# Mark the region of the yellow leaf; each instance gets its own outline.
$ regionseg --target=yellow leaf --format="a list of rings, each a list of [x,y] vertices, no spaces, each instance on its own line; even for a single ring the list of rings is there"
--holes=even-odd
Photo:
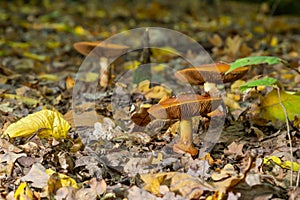
[[[268,165],[272,162],[273,162],[278,165],[282,165],[280,164],[282,163],[280,158],[276,156],[272,156],[264,158],[263,163],[263,164],[267,164]]]
[[[152,57],[154,58],[158,61],[167,61],[172,58],[177,57],[180,53],[173,48],[171,47],[163,47],[159,48],[153,48],[151,49]]]
[[[9,41],[8,44],[10,46],[17,49],[22,49],[30,47],[30,44],[29,43],[21,42],[17,42]]]
[[[18,95],[12,94],[0,94],[0,98],[1,97],[8,99],[14,99],[19,100],[26,104],[30,106],[33,106],[37,104],[38,102],[38,100],[31,98]]]
[[[295,171],[296,172],[298,172],[299,168],[299,164],[296,162],[286,161],[282,162],[280,158],[276,156],[272,156],[264,158],[263,164],[264,163],[266,165],[270,165],[271,163],[272,162],[276,164],[282,168],[283,168]]]
[[[223,100],[226,105],[230,108],[235,109],[240,109],[241,108],[239,104],[239,103],[232,99],[227,97],[223,97]]]
[[[159,180],[155,174],[143,174],[142,176],[141,174],[141,179],[147,184],[144,187],[144,189],[156,195],[159,194],[159,190],[160,184],[161,184]]]
[[[78,186],[75,180],[72,178],[66,175],[61,173],[57,173],[58,175],[60,183],[61,186],[64,187],[69,187],[78,188]],[[46,173],[50,176],[54,174],[55,173],[56,173],[54,170],[50,169],[46,169]]]
[[[70,124],[69,126],[68,122],[63,119],[61,114],[57,111],[45,110],[43,110],[29,115],[10,125],[4,132],[2,137],[6,135],[7,135],[12,138],[17,137],[25,137],[33,135],[35,132],[39,137],[43,138],[47,138],[52,137],[59,139],[60,138],[66,138],[69,128],[70,130]]]
[[[151,174],[141,174],[141,179],[147,184],[144,187],[144,189],[156,195],[159,194],[159,188],[162,183],[166,180],[169,179],[174,176],[176,172],[161,172],[163,173]]]
[[[33,194],[29,187],[28,187],[26,182],[22,182],[24,183],[21,183],[17,189],[14,194],[14,199],[17,200],[29,200],[33,199]]]
[[[59,79],[59,77],[57,75],[53,74],[41,74],[37,77],[40,79],[42,79],[50,81],[58,81]]]
[[[151,164],[158,164],[163,158],[163,154],[159,152],[157,155],[157,158],[153,158]]]
[[[86,82],[93,82],[97,80],[98,78],[99,80],[99,75],[98,73],[90,72],[86,72],[88,73],[80,74],[79,74],[78,78],[79,76],[78,80]]]
[[[28,58],[35,60],[42,61],[44,61],[48,58],[44,55],[40,55],[28,52],[24,52],[24,54],[23,55]]]
[[[76,26],[74,30],[74,33],[77,35],[82,35],[86,34],[86,30],[81,26]]]
[[[141,82],[140,81],[138,88],[138,90],[144,94],[146,98],[152,98],[161,99],[170,96],[171,92],[171,90],[162,86],[155,86],[150,88],[150,82],[149,80],[145,80]]]
[[[150,89],[150,81],[149,80],[145,80],[141,82],[140,82],[138,86],[138,90],[141,92],[148,92]]]
[[[47,47],[53,49],[57,48],[62,44],[60,42],[56,41],[47,41],[46,43]]]
[[[136,69],[141,63],[139,61],[133,60],[135,61],[131,61],[125,62],[123,67],[125,67],[123,68],[127,70]]]
[[[166,66],[167,65],[162,64],[158,64],[158,65],[152,67],[152,70],[155,72],[160,72],[165,70]]]
[[[261,101],[261,105],[262,113],[263,117],[270,120],[274,120],[278,119],[282,121],[285,121],[285,115],[282,106],[280,105],[280,99],[282,103],[286,109],[287,110],[288,118],[293,121],[295,115],[300,114],[300,96],[295,94],[290,94],[286,92],[282,91],[280,91],[280,98],[278,98],[278,93],[276,89],[274,89],[266,95]]]
[[[288,161],[284,161],[286,162],[283,162],[281,166],[282,168],[291,169],[296,172],[298,172],[299,168],[299,164],[295,162]]]
[[[272,47],[274,47],[278,45],[278,38],[274,36],[271,38],[270,45]]]

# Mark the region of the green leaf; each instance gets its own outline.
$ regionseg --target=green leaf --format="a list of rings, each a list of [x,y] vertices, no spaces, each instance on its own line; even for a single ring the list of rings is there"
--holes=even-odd
[[[265,78],[250,81],[246,83],[241,86],[240,87],[240,91],[243,92],[247,90],[248,89],[259,86],[270,86],[274,85],[277,81],[276,79],[269,77],[263,77]]]
[[[268,93],[265,97],[261,99],[261,111],[262,115],[265,119],[274,120],[278,119],[284,122],[285,120],[285,115],[282,107],[280,104],[280,100],[284,106],[286,109],[288,116],[289,120],[293,120],[295,115],[299,115],[300,113],[300,96],[296,94],[290,94],[284,91],[280,91],[280,99],[279,99],[278,95],[278,91],[275,89]]]
[[[283,60],[277,57],[269,56],[250,56],[252,57],[247,57],[239,59],[234,62],[230,64],[230,69],[224,74],[227,74],[236,69],[242,67],[249,65],[254,65],[263,64],[265,63],[270,65],[275,64],[279,64],[277,63],[283,62]]]

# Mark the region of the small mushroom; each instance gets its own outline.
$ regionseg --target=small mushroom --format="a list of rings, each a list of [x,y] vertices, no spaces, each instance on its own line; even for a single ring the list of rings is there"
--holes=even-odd
[[[90,55],[95,58],[99,58],[100,70],[100,85],[104,88],[106,88],[108,84],[110,75],[109,60],[110,59],[120,55],[128,49],[130,47],[126,46],[117,44],[113,44],[102,42],[78,42],[73,45],[76,50],[80,53],[86,56]]]
[[[216,82],[221,80],[221,78],[224,83],[231,82],[232,82],[239,79],[240,78],[248,71],[248,67],[243,67],[236,69],[229,73],[225,75],[225,73],[230,67],[230,65],[225,63],[217,63],[213,64],[207,64],[191,68],[188,68],[175,72],[175,77],[179,79],[179,80],[183,82],[187,82],[193,85],[201,85],[205,83],[203,82]]]
[[[180,138],[178,142],[173,146],[173,150],[178,153],[183,151],[189,153],[193,156],[198,155],[198,150],[193,146],[192,125],[192,117],[197,116],[205,116],[213,110],[217,108],[217,107],[221,102],[221,98],[207,96],[203,96],[195,94],[185,94],[177,97],[178,98],[174,97],[163,99],[157,104],[149,108],[148,112],[152,118],[161,119],[176,119],[180,120]]]
[[[99,42],[88,42],[82,41],[84,42],[77,42],[73,45],[76,50],[83,55],[87,56],[88,55],[92,52],[92,56],[104,57],[111,58],[119,55],[129,48],[128,46],[116,44],[107,43],[98,41]]]

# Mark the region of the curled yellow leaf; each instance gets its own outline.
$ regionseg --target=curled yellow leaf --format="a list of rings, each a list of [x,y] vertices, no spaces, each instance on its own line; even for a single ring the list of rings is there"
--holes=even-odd
[[[2,137],[7,135],[12,138],[19,137],[28,137],[35,134],[42,138],[46,138],[53,137],[57,139],[62,138],[66,138],[70,126],[67,121],[63,119],[61,114],[57,111],[43,110],[29,115],[10,125],[4,132]]]
[[[17,189],[14,194],[14,199],[17,200],[30,200],[34,199],[33,196],[33,194],[29,187],[28,187],[26,182],[22,182],[24,183],[21,183]]]

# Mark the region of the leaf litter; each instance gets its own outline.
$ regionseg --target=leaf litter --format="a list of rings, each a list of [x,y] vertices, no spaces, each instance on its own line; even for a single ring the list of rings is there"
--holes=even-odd
[[[45,1],[38,4],[34,2],[27,4],[1,2],[1,25],[4,37],[0,41],[0,100],[0,142],[0,190],[1,198],[8,199],[206,199],[299,199],[299,179],[298,187],[292,188],[289,182],[291,170],[298,174],[300,160],[297,92],[299,88],[299,53],[300,40],[296,36],[299,31],[299,17],[268,15],[268,4],[256,4],[250,5],[236,2],[215,2],[210,6],[203,2],[186,3],[181,1],[176,2],[176,8],[164,2],[141,2],[130,5],[119,2],[101,5],[92,1],[82,4],[76,1],[67,3],[62,2],[51,5]],[[97,119],[92,119],[90,110],[95,104],[81,104],[81,113],[74,113],[71,107],[72,90],[78,67],[84,58],[72,48],[73,43],[80,41],[92,41],[103,40],[116,33],[140,26],[163,26],[185,33],[201,43],[215,61],[238,62],[239,66],[259,63],[258,67],[252,66],[246,76],[232,84],[226,85],[227,97],[226,103],[230,114],[220,138],[210,153],[203,158],[192,157],[188,154],[177,154],[173,152],[172,147],[178,137],[178,123],[168,120],[151,121],[144,129],[132,123],[132,111],[143,116],[149,105],[153,105],[166,96],[171,95],[172,91],[163,85],[152,86],[147,80],[140,87],[120,89],[120,94],[133,99],[135,108],[125,105],[113,113],[110,99],[101,96],[96,103]],[[260,73],[281,82],[281,102],[275,89],[248,84],[250,89],[246,94],[239,91],[239,86]],[[153,50],[153,59],[157,62],[164,62],[177,69],[189,66],[177,57],[175,50],[166,46],[163,50]],[[289,154],[289,147],[284,124],[285,118],[281,103],[286,107],[288,118],[296,128],[291,130],[293,149],[293,158]],[[194,142],[197,148],[201,147],[201,134],[205,132],[205,119],[196,118],[194,127],[197,131]],[[92,72],[83,77],[80,81],[87,84],[98,79],[98,72]],[[139,57],[132,53],[124,60],[128,63],[140,63]],[[261,56],[277,56],[292,64],[287,69],[280,60]],[[169,73],[164,65],[159,64],[153,68],[160,73]],[[255,60],[237,60],[246,56],[258,56],[259,61]],[[93,95],[87,93],[83,98],[92,99]],[[74,123],[76,116],[85,120]],[[137,8],[141,12],[132,12],[132,7]],[[187,56],[198,56],[193,52],[189,52]],[[124,64],[123,69],[135,67],[129,66]],[[199,9],[205,13],[199,16]],[[295,176],[292,183],[297,184]]]

